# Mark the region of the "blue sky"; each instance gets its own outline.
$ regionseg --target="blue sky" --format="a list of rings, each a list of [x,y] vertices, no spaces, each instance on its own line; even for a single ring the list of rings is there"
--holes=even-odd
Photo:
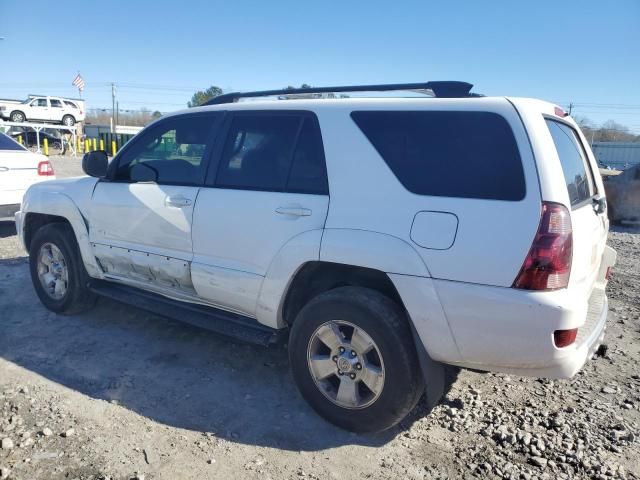
[[[110,81],[117,83],[120,109],[147,107],[165,112],[184,107],[194,90],[216,85],[226,90],[269,89],[305,83],[316,85],[405,82],[459,79],[474,83],[477,93],[537,97],[565,105],[575,102],[575,115],[587,117],[597,124],[612,119],[640,133],[640,0],[599,1],[595,0],[475,1],[330,1],[318,2],[288,1],[128,1],[30,0],[26,2],[0,0],[0,57],[0,98],[20,98],[29,93],[78,96],[70,81],[79,70],[87,83],[83,94],[90,107],[111,107]]]

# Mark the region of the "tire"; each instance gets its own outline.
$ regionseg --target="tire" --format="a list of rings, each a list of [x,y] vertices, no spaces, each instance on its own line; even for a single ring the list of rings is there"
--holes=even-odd
[[[70,127],[75,125],[75,119],[73,116],[69,115],[64,115],[62,119],[62,124],[66,126]]]
[[[27,121],[24,113],[20,111],[15,111],[10,114],[10,121],[13,122],[19,123]]]
[[[415,407],[424,390],[424,383],[409,324],[403,309],[390,299],[376,291],[359,287],[341,287],[318,295],[304,306],[294,321],[289,340],[289,357],[293,376],[301,394],[314,410],[324,418],[339,427],[354,432],[371,432],[385,430],[397,424]],[[349,331],[353,332],[356,327],[359,339],[368,336],[375,346],[366,355],[356,351],[357,364],[349,366],[351,347],[357,350],[357,346],[365,343],[362,339],[351,343],[353,336],[349,339]],[[336,325],[345,353],[340,353],[339,347],[331,348],[319,338],[329,327],[334,334]],[[349,406],[340,403],[339,398],[342,381],[348,385],[356,384],[354,396],[341,396],[358,400]],[[319,359],[332,373],[320,381],[312,372],[312,359]],[[372,371],[383,372],[372,382],[365,382],[363,375]],[[374,389],[369,389],[368,384],[376,385]],[[346,371],[350,378],[356,377],[351,384]],[[361,363],[360,370],[353,369]]]
[[[87,287],[89,277],[83,265],[75,235],[70,225],[63,223],[52,223],[41,227],[35,234],[31,243],[29,251],[30,271],[33,285],[38,296],[45,307],[54,312],[64,314],[76,314],[87,310],[95,306],[96,296]],[[64,293],[60,291],[52,293],[49,289],[45,289],[46,279],[41,280],[41,272],[49,271],[49,278],[53,275],[62,272],[60,280],[63,285]],[[50,262],[55,266],[47,266],[40,262],[40,256],[55,251],[54,246],[57,251],[56,259],[61,261]],[[47,255],[50,259],[54,256]]]

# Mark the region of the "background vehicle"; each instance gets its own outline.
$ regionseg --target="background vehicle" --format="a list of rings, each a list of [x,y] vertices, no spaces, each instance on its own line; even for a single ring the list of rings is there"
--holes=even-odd
[[[91,152],[82,161],[88,177],[31,188],[16,219],[17,230],[29,252],[33,285],[45,307],[66,314],[91,307],[98,293],[237,338],[270,345],[288,334],[290,365],[299,390],[313,408],[332,423],[355,431],[380,430],[400,422],[425,391],[429,407],[437,404],[451,380],[444,365],[563,379],[577,372],[603,341],[607,314],[605,287],[616,253],[606,245],[608,225],[604,190],[593,156],[575,123],[557,106],[536,100],[471,95],[471,85],[463,82],[430,82],[422,84],[317,88],[221,95],[205,106],[165,116],[134,137],[108,165],[106,152]],[[237,102],[243,97],[272,95],[404,89],[430,91],[436,98],[363,98]]]
[[[49,179],[55,179],[53,168],[45,156],[30,152],[5,134],[0,133],[0,221],[14,221],[14,215],[20,208],[20,204],[23,196],[28,187],[37,182]]]
[[[7,100],[0,101],[0,118],[14,122],[22,122],[26,121],[41,122],[50,122],[59,123],[68,126],[72,126],[77,122],[83,121],[85,118],[84,102],[79,100],[48,96],[31,96],[23,102]]]
[[[635,165],[616,175],[607,176],[604,183],[607,194],[607,198],[609,213],[609,218],[612,223],[618,223],[626,221],[633,222],[640,222],[640,165]]]

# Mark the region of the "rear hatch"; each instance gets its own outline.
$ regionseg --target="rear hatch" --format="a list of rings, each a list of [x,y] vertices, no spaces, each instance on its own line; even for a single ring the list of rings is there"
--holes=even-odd
[[[561,117],[545,116],[545,124],[550,134],[561,165],[569,200],[568,206],[570,213],[573,238],[573,252],[571,270],[569,280],[569,288],[582,293],[589,299],[596,282],[607,238],[608,222],[604,205],[604,191],[595,160],[591,151],[576,127]]]
[[[9,205],[21,203],[22,197],[27,188],[36,182],[53,177],[39,175],[38,167],[41,162],[47,162],[46,157],[30,152],[4,134],[0,134],[0,205]],[[42,171],[46,173],[47,169]]]

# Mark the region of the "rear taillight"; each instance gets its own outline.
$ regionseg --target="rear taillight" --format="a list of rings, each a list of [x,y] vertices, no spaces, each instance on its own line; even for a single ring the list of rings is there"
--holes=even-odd
[[[542,212],[539,227],[530,250],[518,275],[513,285],[514,288],[533,290],[553,290],[567,287],[571,268],[572,254],[572,230],[570,212],[562,205],[554,203],[544,202],[542,206]]]
[[[39,176],[52,176],[55,174],[52,166],[50,162],[48,161],[42,161],[38,163],[37,171]]]
[[[606,271],[605,278],[606,280],[610,280],[612,276],[613,272],[612,267],[608,267]]]
[[[557,348],[562,348],[570,345],[575,342],[577,337],[577,333],[578,329],[574,328],[575,329],[563,330],[558,330],[554,331],[553,337],[554,339],[554,343]]]

